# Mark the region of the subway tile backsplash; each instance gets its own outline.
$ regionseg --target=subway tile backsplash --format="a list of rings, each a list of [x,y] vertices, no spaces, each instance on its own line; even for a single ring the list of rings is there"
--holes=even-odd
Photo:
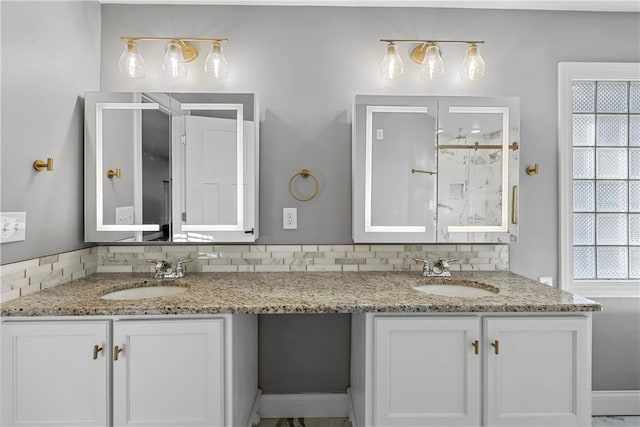
[[[249,272],[340,271],[421,271],[421,265],[413,261],[413,257],[433,259],[444,258],[457,258],[460,262],[452,264],[452,271],[468,270],[509,271],[509,245],[396,245],[358,245],[214,245],[192,246],[102,246],[97,248],[97,272],[154,272],[154,267],[146,259],[167,259],[175,261],[188,258],[194,259],[186,267],[187,272]]]
[[[292,272],[307,271],[311,272],[404,271],[421,271],[421,265],[413,261],[415,257],[433,260],[440,258],[456,258],[460,261],[451,265],[452,271],[509,271],[509,246],[504,244],[416,245],[381,244],[371,245],[364,244],[346,245],[306,245],[238,245],[164,246],[99,246],[42,257],[0,266],[1,301],[8,301],[54,286],[96,273],[153,273],[154,267],[148,259],[166,259],[174,261],[191,258],[192,262],[186,264],[186,272]]]
[[[97,270],[97,247],[93,247],[21,261],[0,266],[0,280],[1,286],[0,301],[8,301],[23,296],[79,278],[94,274]]]

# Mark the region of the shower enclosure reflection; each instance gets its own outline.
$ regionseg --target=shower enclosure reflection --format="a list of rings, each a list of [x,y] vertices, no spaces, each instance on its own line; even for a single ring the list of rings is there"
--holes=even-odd
[[[517,240],[517,201],[519,138],[519,107],[517,98],[470,97],[377,96],[359,95],[355,99],[353,150],[353,237],[355,242],[387,243],[398,242],[508,242]]]

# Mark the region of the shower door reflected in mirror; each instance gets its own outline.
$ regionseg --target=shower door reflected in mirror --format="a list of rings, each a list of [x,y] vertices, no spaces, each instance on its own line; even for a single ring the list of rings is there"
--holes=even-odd
[[[516,215],[517,187],[509,173],[517,175],[518,126],[511,126],[518,109],[506,99],[501,99],[495,106],[495,99],[484,98],[481,106],[472,98],[440,98],[438,120],[438,160],[439,164],[438,187],[438,241],[471,242],[498,241],[509,242],[517,234],[517,220]]]

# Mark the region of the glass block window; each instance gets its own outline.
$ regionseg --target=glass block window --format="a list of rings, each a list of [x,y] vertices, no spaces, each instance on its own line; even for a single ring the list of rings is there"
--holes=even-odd
[[[573,216],[573,276],[575,280],[629,280],[640,279],[640,81],[573,81],[572,86],[572,98]]]

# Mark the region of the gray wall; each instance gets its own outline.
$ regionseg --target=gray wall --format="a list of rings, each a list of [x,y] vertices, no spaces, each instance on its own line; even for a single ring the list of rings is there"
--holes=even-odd
[[[77,249],[86,246],[83,242],[83,92],[99,89],[100,33],[100,5],[96,2],[21,2],[1,1],[0,5],[1,17],[1,108],[1,211],[27,211],[26,241],[1,244],[1,264]],[[54,157],[54,171],[37,173],[31,166],[34,160]]]
[[[557,65],[565,61],[640,62],[640,21],[638,13],[611,13],[385,8],[182,6],[139,6],[105,5],[102,14],[101,90],[159,90],[256,92],[261,108],[260,243],[350,243],[351,182],[350,169],[351,112],[354,94],[394,94],[520,96],[521,108],[520,242],[510,245],[511,270],[529,277],[552,276],[558,281]],[[181,82],[163,78],[158,70],[164,47],[156,43],[140,44],[147,66],[147,77],[142,80],[128,79],[118,74],[117,59],[123,47],[118,38],[123,35],[190,36],[223,36],[231,39],[224,48],[230,64],[230,79],[220,82],[208,80],[200,70],[203,57],[190,67],[190,76]],[[638,300],[607,299],[606,313],[594,315],[594,389],[640,389],[640,329]],[[425,38],[443,39],[483,39],[487,43],[480,48],[487,64],[487,76],[480,82],[460,82],[455,73],[464,53],[463,46],[443,45],[446,79],[438,82],[424,82],[417,76],[417,68],[406,59],[407,47],[401,48],[405,61],[405,76],[399,81],[383,81],[377,72],[385,49],[379,38]],[[319,178],[321,189],[317,198],[307,204],[294,201],[287,192],[288,177],[306,167]],[[294,335],[307,338],[307,342],[291,341],[298,349],[310,348],[316,336],[348,335],[347,328],[313,327],[290,319],[288,329],[309,332]],[[281,230],[282,207],[297,207],[299,228],[295,231]],[[262,366],[293,365],[300,352],[288,359],[274,353],[261,353]],[[293,385],[277,378],[261,386],[282,392],[308,391],[304,384]],[[525,167],[539,162],[541,174],[531,177],[524,173]],[[263,331],[260,339],[283,343],[274,332]],[[615,343],[615,358],[601,346],[612,339]],[[336,388],[345,382],[338,372],[332,382]],[[330,371],[319,367],[316,384]]]
[[[170,90],[195,91],[256,92],[261,106],[261,243],[350,243],[350,162],[351,112],[354,94],[398,94],[520,96],[522,129],[520,243],[510,245],[512,271],[529,277],[558,276],[557,111],[557,63],[561,61],[640,62],[639,14],[374,8],[341,8],[102,5],[102,21],[97,3],[69,2],[2,2],[2,211],[28,211],[27,242],[2,245],[2,264],[82,247],[82,106],[79,98],[85,91]],[[225,50],[231,66],[231,78],[220,82],[207,80],[199,70],[182,82],[165,80],[158,71],[163,48],[159,43],[140,44],[148,67],[146,79],[130,81],[117,73],[117,60],[122,49],[119,35],[229,36]],[[605,312],[594,316],[594,389],[640,389],[639,300],[605,300]],[[377,71],[385,48],[377,41],[384,37],[457,39],[482,38],[488,42],[481,48],[487,64],[487,77],[476,83],[460,82],[453,76],[464,52],[463,46],[443,46],[447,78],[439,82],[422,82],[415,67],[406,60],[407,73],[401,81],[381,81]],[[295,362],[318,337],[349,336],[348,328],[293,320],[285,327],[294,338],[288,342],[300,350],[289,361],[274,354],[262,354],[262,368]],[[310,203],[295,202],[288,194],[287,184],[291,174],[308,167],[320,180],[320,195]],[[316,379],[308,378],[312,390],[342,387],[346,374],[328,369],[318,365]],[[298,207],[298,231],[281,231],[282,207]],[[57,171],[35,175],[30,168],[34,159],[54,156]],[[304,384],[280,383],[277,378],[267,389],[291,392],[307,390]],[[527,165],[538,162],[541,174],[531,178],[522,172]],[[279,339],[286,346],[277,331],[262,333],[261,342]],[[328,386],[326,380],[319,376],[333,376]]]

